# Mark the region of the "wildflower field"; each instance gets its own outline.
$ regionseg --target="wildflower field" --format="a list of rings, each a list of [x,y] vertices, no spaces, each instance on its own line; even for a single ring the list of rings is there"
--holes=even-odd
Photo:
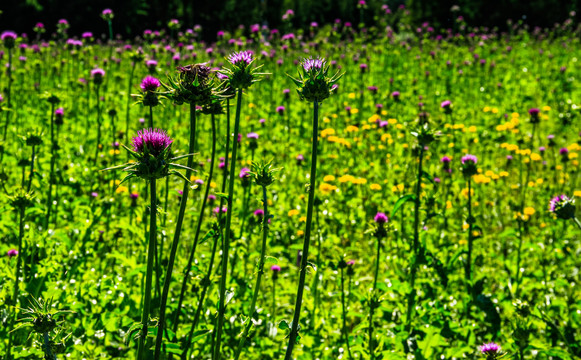
[[[579,153],[581,149],[580,90],[580,29],[571,19],[548,30],[515,25],[507,32],[469,26],[459,18],[455,29],[436,31],[426,23],[416,28],[389,23],[366,29],[342,22],[303,29],[270,29],[260,26],[217,33],[217,42],[200,41],[198,31],[173,20],[164,31],[147,31],[136,39],[112,38],[113,13],[106,9],[101,15],[111,30],[103,41],[92,34],[71,34],[64,19],[51,38],[41,23],[27,36],[4,30],[0,45],[0,161],[0,355],[4,359],[416,359],[577,359],[581,357],[581,225],[574,198],[581,196]],[[405,18],[404,9],[393,9],[394,19]]]

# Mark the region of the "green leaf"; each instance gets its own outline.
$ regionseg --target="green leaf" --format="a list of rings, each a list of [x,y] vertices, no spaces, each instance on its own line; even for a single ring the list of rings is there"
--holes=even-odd
[[[205,337],[206,337],[206,335],[211,333],[211,330],[207,329],[200,329],[202,330],[198,330],[193,333],[191,342],[193,343]]]
[[[290,328],[289,323],[285,320],[283,320],[279,322],[278,328],[282,330],[289,330]]]
[[[278,259],[274,257],[270,256],[266,256],[265,259],[265,264],[278,264]]]
[[[403,195],[400,199],[397,200],[396,204],[395,204],[391,214],[391,217],[393,217],[397,212],[406,202],[411,201],[415,201],[416,198],[414,194]]]

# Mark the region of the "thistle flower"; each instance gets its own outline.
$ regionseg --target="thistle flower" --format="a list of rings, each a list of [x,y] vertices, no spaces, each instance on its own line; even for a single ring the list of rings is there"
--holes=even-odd
[[[101,18],[106,21],[111,21],[114,17],[114,15],[111,9],[107,8],[108,9],[104,9],[101,14]]]
[[[15,249],[10,249],[9,251],[8,249],[7,256],[10,258],[14,257],[18,255],[18,251]]]
[[[109,170],[122,169],[129,174],[121,181],[119,185],[132,178],[136,177],[140,177],[146,180],[162,178],[171,175],[175,175],[180,177],[186,181],[191,182],[185,176],[175,169],[193,170],[183,165],[172,163],[172,161],[176,161],[194,155],[192,154],[183,155],[175,158],[171,158],[171,145],[173,141],[166,132],[160,129],[144,129],[139,131],[132,141],[133,150],[123,146],[137,161],[112,167],[104,170]]]
[[[219,73],[228,77],[228,85],[233,89],[245,89],[250,87],[254,82],[260,81],[259,75],[263,75],[257,72],[262,66],[252,67],[254,60],[253,54],[249,51],[243,51],[241,52],[237,52],[230,54],[227,58],[228,62],[231,64],[232,68],[223,70]]]
[[[388,222],[388,218],[386,214],[381,212],[379,212],[375,215],[374,220],[375,222],[379,224],[384,224]]]
[[[253,215],[259,218],[262,218],[264,215],[264,210],[262,209],[258,209],[256,210],[255,210],[253,214],[255,214]]]
[[[17,37],[17,34],[11,31],[5,31],[0,35],[0,39],[4,44],[4,45],[7,49],[11,49],[14,48]]]
[[[341,78],[343,74],[336,73],[330,77],[328,75],[329,66],[327,66],[323,58],[310,59],[303,59],[299,68],[299,78],[297,79],[290,77],[295,83],[298,88],[297,91],[301,100],[306,100],[312,102],[316,101],[320,102],[329,97],[335,89],[336,82]]]
[[[575,198],[570,198],[565,195],[558,195],[551,199],[549,206],[549,211],[555,215],[559,219],[567,220],[575,217]]]
[[[467,154],[461,158],[462,167],[462,171],[465,176],[468,177],[476,174],[477,172],[477,166],[476,168],[477,161],[477,157],[473,155],[469,154]]]
[[[443,168],[445,172],[451,173],[452,171],[451,167],[450,166],[451,162],[451,158],[447,156],[443,156],[440,161],[442,162]]]
[[[485,355],[488,360],[498,359],[497,358],[500,354],[501,351],[500,346],[495,343],[491,342],[492,343],[485,343],[481,346],[479,348],[483,355]]]
[[[247,138],[249,141],[249,149],[251,150],[255,150],[258,146],[258,141],[259,135],[256,133],[252,132],[247,134]]]
[[[103,69],[97,68],[92,70],[91,71],[91,75],[96,86],[102,84],[104,76],[105,76],[105,72]]]
[[[451,114],[452,112],[452,104],[450,100],[446,100],[442,102],[440,106],[444,111],[445,114]]]
[[[531,115],[530,122],[533,124],[539,123],[540,122],[540,118],[539,116],[540,110],[537,108],[532,108],[528,110],[530,117]]]
[[[146,76],[142,81],[140,85],[141,88],[144,93],[143,94],[135,95],[134,96],[138,97],[138,103],[142,103],[145,106],[149,106],[153,107],[159,105],[159,96],[157,92],[158,89],[161,85],[160,81],[156,78],[151,76]]]

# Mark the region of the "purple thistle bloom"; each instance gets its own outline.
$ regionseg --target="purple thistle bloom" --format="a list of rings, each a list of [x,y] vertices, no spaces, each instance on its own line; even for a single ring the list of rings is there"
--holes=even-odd
[[[445,164],[448,163],[448,165],[451,161],[451,158],[447,156],[443,156],[441,159],[441,162]]]
[[[149,153],[154,156],[157,156],[170,146],[173,141],[167,134],[164,130],[158,129],[145,129],[138,131],[137,136],[133,137],[132,141],[133,143],[133,148],[135,152],[142,154],[147,151]]]
[[[469,154],[467,154],[461,158],[461,161],[463,165],[467,163],[472,163],[474,166],[477,162],[477,157],[473,155]]]
[[[105,71],[103,69],[97,68],[92,70],[91,71],[91,76],[94,78],[101,78],[105,76]]]
[[[391,92],[393,93],[391,94],[393,98],[397,100],[399,98],[400,94],[400,92],[398,91],[393,91],[395,92]]]
[[[15,41],[17,38],[17,34],[11,31],[5,31],[0,35],[0,39],[3,41],[10,40]]]
[[[208,200],[212,202],[216,200],[216,196],[212,194],[211,194],[209,195],[208,196]]]
[[[484,355],[497,354],[500,352],[500,346],[497,344],[492,342],[490,343],[484,343],[481,347],[480,345],[479,349]]]
[[[250,172],[250,169],[245,167],[240,170],[239,177],[243,179],[246,178],[250,177],[249,170]]]
[[[107,8],[108,9],[104,9],[102,12],[102,16],[108,16],[113,14],[112,10]]]
[[[284,106],[279,106],[276,108],[276,112],[280,115],[284,114],[285,108]]]
[[[158,64],[159,63],[155,60],[151,59],[150,60],[146,60],[145,64],[147,66],[145,67],[152,68],[152,67],[155,68]]]
[[[161,85],[160,81],[156,78],[151,76],[146,76],[142,81],[140,86],[143,91],[147,92],[149,91],[153,92],[157,90]]]
[[[250,139],[256,139],[256,141],[259,137],[259,135],[258,134],[254,132],[251,132],[247,134],[247,138]]]
[[[349,260],[348,262],[347,260],[347,265],[350,266],[354,265],[355,264],[355,260]]]
[[[565,195],[558,195],[556,196],[550,200],[550,205],[549,210],[554,213],[558,205],[562,202],[563,202],[571,200]]]
[[[55,116],[58,117],[62,118],[64,115],[64,109],[62,108],[57,108],[54,113]]]
[[[135,192],[131,192],[133,193],[130,193],[130,199],[135,200],[139,198],[139,194]]]
[[[261,218],[264,216],[264,210],[262,209],[258,209],[254,211],[254,215]]]
[[[271,267],[271,271],[275,272],[279,272],[281,271],[281,267],[278,265],[272,265]]]
[[[83,33],[82,34],[82,38],[85,39],[92,38],[93,36],[92,32],[85,32]]]
[[[220,210],[220,209],[221,208],[217,207],[213,209],[213,211],[215,214],[219,214]],[[227,207],[225,206],[223,206],[221,210],[222,213],[226,213],[227,211]]]
[[[374,218],[374,221],[379,224],[384,224],[388,222],[388,218],[386,214],[381,212],[378,212]]]
[[[233,64],[232,65],[236,66],[243,67],[243,68],[249,65],[250,65],[253,60],[253,54],[249,51],[243,51],[241,52],[236,52],[231,54],[228,58],[228,61]]]
[[[450,100],[446,100],[441,103],[441,108],[445,109],[451,106],[451,104],[452,104]]]
[[[304,156],[302,154],[298,154],[300,155],[297,155],[296,160],[300,162],[304,161]]]
[[[324,60],[320,58],[315,59],[309,58],[311,59],[303,59],[302,64],[303,68],[305,72],[309,72],[313,70],[319,70],[323,68],[325,62]]]
[[[18,255],[18,251],[15,249],[10,249],[9,251],[8,249],[7,256],[10,258],[14,257]]]
[[[566,147],[565,148],[561,148],[559,151],[559,154],[562,155],[567,155],[569,151]]]
[[[100,195],[96,192],[91,192],[91,197],[95,198],[99,196]]]
[[[537,116],[540,112],[541,111],[537,108],[532,108],[528,110],[529,114],[532,116]]]

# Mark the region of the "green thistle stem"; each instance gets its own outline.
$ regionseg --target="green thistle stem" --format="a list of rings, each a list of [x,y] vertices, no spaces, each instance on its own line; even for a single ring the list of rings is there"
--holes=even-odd
[[[342,314],[342,323],[344,339],[348,352],[349,359],[353,359],[350,348],[348,332],[346,322],[346,313],[345,298],[344,275],[344,269],[345,268],[341,267],[341,292]]]
[[[143,304],[142,317],[141,321],[142,325],[140,333],[137,357],[137,360],[141,360],[145,359],[147,350],[146,348],[148,329],[148,324],[150,312],[152,285],[153,264],[155,249],[156,235],[157,231],[156,226],[156,179],[150,179],[150,218],[149,237],[146,275]]]
[[[6,99],[7,97],[7,106],[10,110],[11,98],[12,75],[12,48],[8,48],[8,67],[7,71],[8,81]],[[6,111],[6,120],[4,128],[3,138],[3,142],[5,142],[7,137],[7,132],[9,125],[10,115],[10,111]],[[4,151],[3,150],[2,155],[4,155]]]
[[[467,289],[469,293],[469,299],[472,289],[472,276],[473,278],[472,269],[472,263],[473,241],[473,224],[474,220],[472,216],[472,209],[471,205],[472,201],[471,202],[472,198],[471,191],[472,193],[471,180],[470,176],[467,180],[468,186],[468,205],[467,203],[468,211],[469,232],[468,235],[468,246],[467,261],[465,269],[465,280],[467,285]],[[469,300],[466,307],[466,314],[469,319],[470,316],[470,300]]]
[[[27,192],[30,192],[32,184],[34,172],[34,165],[36,153],[36,146],[33,145],[32,148],[31,160],[30,169],[29,180],[27,188]]]
[[[96,86],[97,106],[97,125],[98,123],[97,130],[97,141],[95,150],[95,154],[94,165],[96,165],[98,160],[99,151],[99,147],[101,140],[101,112],[100,99],[99,92],[100,86],[98,85]]]
[[[206,205],[209,194],[211,181],[212,181],[216,148],[216,138],[215,115],[211,113],[212,137],[212,148],[209,174],[206,183],[206,187],[204,196],[200,210],[194,240],[186,267],[184,270],[184,278],[177,307],[175,313],[175,317],[173,325],[173,332],[176,333],[178,328],[180,314],[188,283],[189,273],[191,270],[203,220]]]
[[[50,121],[51,141],[51,157],[49,178],[48,199],[47,204],[48,210],[47,208],[47,213],[45,221],[45,226],[48,230],[52,207],[52,191],[54,172],[55,162],[56,158],[55,149],[54,123],[54,110],[55,104],[51,102],[51,117]]]
[[[420,201],[422,169],[424,150],[424,145],[420,143],[420,149],[418,169],[414,208],[414,229],[413,252],[413,257],[411,265],[411,274],[409,283],[410,287],[410,291],[408,299],[406,322],[405,328],[408,333],[411,328],[411,323],[415,307],[415,300],[416,292],[414,288],[417,270],[417,260],[419,253],[419,219]]]
[[[237,148],[238,143],[237,139],[239,130],[242,101],[242,89],[237,89],[237,104],[235,118],[232,149],[232,161],[230,165],[229,182],[225,231],[222,256],[222,266],[220,282],[220,292],[218,314],[216,330],[216,340],[213,355],[213,360],[219,360],[222,334],[222,329],[224,320],[225,308],[225,300],[226,282],[228,265],[229,243],[231,231],[232,206],[234,194],[234,188],[236,164]]]
[[[381,242],[381,236],[377,236],[377,248],[376,259],[374,280],[371,298],[370,300],[369,319],[369,326],[368,330],[369,340],[369,347],[370,359],[373,360],[374,358],[373,333],[373,320],[375,305],[375,292],[377,288],[377,284],[379,269],[380,258]],[[343,269],[340,270],[343,271]]]
[[[306,228],[302,254],[298,288],[294,313],[291,330],[289,336],[289,341],[285,356],[285,360],[290,360],[292,356],[292,352],[298,335],[298,328],[304,287],[308,262],[308,254],[310,239],[312,220],[312,216],[314,204],[314,193],[316,186],[317,147],[318,145],[318,100],[313,101],[313,118],[312,153],[310,180],[307,213]]]
[[[262,185],[263,201],[263,206],[264,212],[262,228],[263,232],[261,250],[257,276],[250,308],[250,312],[247,318],[247,323],[239,343],[237,351],[235,356],[235,360],[238,360],[243,350],[249,331],[252,326],[252,320],[253,316],[256,311],[256,303],[260,287],[262,276],[264,273],[264,262],[269,228],[268,221],[269,219],[268,212],[267,193],[266,186]]]
[[[19,289],[20,277],[20,270],[22,266],[22,261],[23,255],[22,248],[24,232],[24,223],[25,209],[22,205],[19,210],[19,242],[18,249],[17,262],[15,270],[15,277],[13,295],[11,301],[15,309],[18,302]],[[9,341],[7,349],[6,360],[11,360],[11,354],[12,346],[14,335],[14,331],[10,332]],[[8,328],[12,328],[16,319],[16,311],[13,311],[13,315],[10,320],[10,323]]]
[[[180,236],[187,203],[190,186],[188,182],[184,182],[183,192],[181,199],[177,222],[169,258],[160,305],[160,310],[157,335],[155,348],[154,359],[156,360],[160,359],[161,344],[165,327],[165,317],[167,300],[169,293],[169,288],[179,241]],[[189,154],[192,154],[196,151],[194,147],[196,135],[196,108],[194,103],[190,103],[190,131]],[[192,169],[193,163],[193,156],[189,156],[187,162],[187,167]],[[191,175],[191,170],[186,170],[185,178],[190,179]]]

